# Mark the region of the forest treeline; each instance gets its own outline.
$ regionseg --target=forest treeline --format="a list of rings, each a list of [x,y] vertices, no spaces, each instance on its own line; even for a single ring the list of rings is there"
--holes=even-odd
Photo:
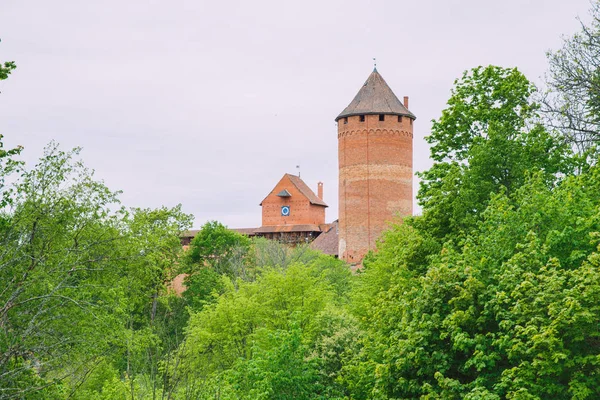
[[[344,262],[302,246],[290,248],[275,242],[242,236],[215,222],[206,223],[185,252],[178,236],[191,225],[192,218],[178,207],[154,209],[128,208],[119,203],[119,194],[104,186],[83,163],[78,149],[67,151],[52,142],[37,165],[29,168],[18,160],[22,148],[0,149],[0,399],[507,399],[600,399],[600,175],[597,146],[600,141],[600,3],[594,2],[590,22],[548,57],[550,67],[544,89],[537,89],[517,68],[475,67],[456,80],[449,101],[428,136],[434,166],[419,174],[422,181],[418,196],[423,214],[392,223],[356,274]],[[169,289],[172,279],[184,273],[187,290],[180,297]],[[0,79],[7,79],[15,63],[0,65]]]

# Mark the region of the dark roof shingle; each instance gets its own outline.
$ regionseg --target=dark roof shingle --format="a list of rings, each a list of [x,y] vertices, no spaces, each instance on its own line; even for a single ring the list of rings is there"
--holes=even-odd
[[[310,245],[312,249],[321,251],[325,254],[331,255],[338,256],[339,241],[338,226],[338,222],[337,220],[330,224],[329,229],[320,234]]]
[[[413,119],[417,119],[402,103],[396,96],[376,69],[374,69],[351,103],[341,112],[335,120],[337,121],[341,118],[355,115],[374,114],[387,114],[407,116]]]

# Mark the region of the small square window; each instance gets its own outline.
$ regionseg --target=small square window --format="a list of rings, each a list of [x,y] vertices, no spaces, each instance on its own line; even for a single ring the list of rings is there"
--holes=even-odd
[[[360,115],[359,118],[360,122],[364,122],[365,120],[365,115]]]
[[[398,122],[400,122],[401,124],[402,120],[402,116],[399,115],[398,118]]]
[[[383,114],[379,114],[379,121],[384,121],[385,115]]]
[[[346,117],[344,117],[344,124],[347,124],[348,122],[348,118]]]

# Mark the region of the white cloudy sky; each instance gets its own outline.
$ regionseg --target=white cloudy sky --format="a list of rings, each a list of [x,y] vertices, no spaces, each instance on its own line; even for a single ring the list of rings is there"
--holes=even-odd
[[[425,170],[431,163],[424,138],[444,107],[454,80],[466,69],[480,65],[517,66],[537,84],[547,69],[545,51],[560,47],[562,35],[572,35],[578,28],[577,16],[587,20],[588,0],[492,0],[268,1],[107,0],[97,1],[56,0],[0,0],[0,61],[15,60],[19,68],[0,87],[0,131],[7,147],[18,144],[25,146],[24,160],[33,163],[47,143],[54,139],[65,148],[83,146],[83,159],[110,188],[123,190],[122,201],[127,206],[152,207],[182,203],[186,211],[196,216],[196,227],[213,218],[233,227],[260,227],[260,202],[285,172],[296,173],[296,165],[301,165],[302,178],[314,189],[319,179],[324,182],[329,221],[337,218],[337,143],[335,117],[352,99],[372,69],[372,58],[377,57],[378,69],[398,96],[410,95],[410,109],[415,115],[414,170]]]

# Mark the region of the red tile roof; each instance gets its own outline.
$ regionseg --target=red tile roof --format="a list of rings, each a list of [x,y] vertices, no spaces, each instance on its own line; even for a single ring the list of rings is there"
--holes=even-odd
[[[307,198],[311,204],[317,205],[325,207],[329,206],[313,192],[305,182],[300,179],[300,177],[290,174],[285,173],[282,179],[287,177],[290,181],[297,189],[297,190]],[[273,192],[272,190],[260,204],[262,207],[262,204]]]

